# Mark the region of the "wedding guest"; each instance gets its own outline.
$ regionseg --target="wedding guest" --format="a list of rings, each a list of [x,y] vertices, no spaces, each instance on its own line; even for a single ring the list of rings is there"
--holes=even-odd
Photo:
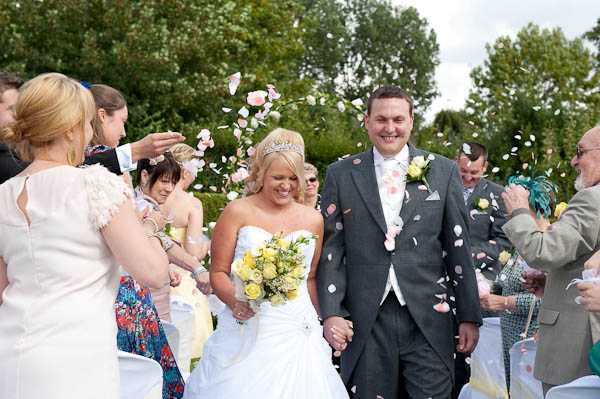
[[[119,290],[115,303],[115,310],[118,328],[117,341],[120,350],[150,358],[158,362],[163,370],[163,384],[162,395],[163,399],[182,398],[184,389],[184,380],[177,365],[162,325],[161,320],[169,320],[169,303],[168,295],[169,285],[162,286],[157,289],[149,288],[137,281],[131,276],[125,274],[121,277]],[[144,170],[145,185],[149,179],[153,179],[152,184],[148,184],[149,189],[146,195],[139,186],[135,190],[135,198],[138,211],[143,211],[151,215],[162,215],[155,198],[166,198],[170,192],[172,187],[179,179],[179,167],[168,155],[163,162],[158,163],[154,166],[147,166],[150,161],[145,159],[138,162],[139,173]],[[174,244],[164,235],[165,219],[158,216],[161,221],[153,224],[147,218],[143,219],[154,225],[155,231],[161,239],[164,251],[168,254]],[[178,277],[171,273],[171,285],[178,285]]]
[[[0,71],[0,128],[6,126],[14,121],[14,107],[17,101],[19,88],[23,85],[23,80],[16,75],[9,73]],[[24,168],[17,156],[4,142],[0,142],[0,184],[17,174]]]
[[[306,190],[304,196],[304,204],[310,207],[315,209],[319,209],[319,187],[320,183],[318,177],[318,172],[317,168],[313,165],[305,161],[304,167],[306,186]]]
[[[99,163],[106,167],[110,171],[117,174],[121,174],[127,171],[135,170],[137,160],[144,158],[154,157],[160,155],[174,144],[182,141],[186,138],[179,133],[171,132],[149,134],[142,139],[130,144],[125,145],[103,151],[95,150],[90,156],[86,156],[84,163],[88,165]],[[16,154],[8,149],[5,144],[0,143],[0,184],[9,178],[17,174],[27,166],[27,163],[20,160]],[[11,103],[14,99],[15,92],[9,89],[10,97],[6,104],[7,111],[2,113],[2,118],[8,118],[12,117],[8,111]],[[12,75],[4,80],[10,82],[19,81],[19,78]],[[0,72],[0,82],[6,74]],[[0,83],[0,91],[3,84]],[[0,104],[0,109],[4,108]],[[14,83],[10,83],[14,87]]]
[[[91,121],[95,112],[94,102],[89,92],[76,82],[60,73],[42,74],[24,84],[15,107],[15,121],[1,130],[0,139],[16,149],[20,158],[30,163],[23,171],[0,186],[0,371],[0,397],[25,399],[44,398],[51,399],[74,398],[117,398],[119,394],[115,320],[112,308],[118,285],[118,263],[138,280],[151,287],[160,287],[168,283],[168,262],[150,226],[139,223],[131,201],[131,193],[122,180],[98,165],[87,168],[77,168],[83,161],[85,147],[92,137]]]
[[[204,259],[208,251],[210,242],[203,234],[203,212],[202,203],[188,190],[197,177],[198,169],[194,147],[181,143],[173,146],[170,152],[181,168],[181,177],[166,201],[161,207],[163,214],[169,215],[172,223],[168,234],[187,252],[199,260]],[[196,288],[196,278],[205,278],[208,283],[208,272],[199,272],[199,273],[183,271],[182,280],[179,286],[171,288],[171,294],[183,297],[194,306],[194,337],[192,343],[191,358],[197,358],[201,356],[204,343],[213,331],[212,316],[209,309],[207,296]]]
[[[470,228],[471,248],[474,266],[480,269],[483,275],[491,282],[495,281],[499,273],[501,266],[498,260],[499,254],[504,250],[510,249],[511,245],[501,228],[507,220],[503,202],[501,198],[503,187],[489,180],[484,177],[488,166],[488,152],[486,147],[481,143],[470,141],[462,144],[456,160],[459,168],[459,172],[463,186],[463,197],[470,216],[469,220]],[[483,317],[487,317],[484,313]]]
[[[595,127],[586,132],[577,144],[576,154],[570,163],[578,172],[576,183],[577,192],[559,218],[548,230],[540,231],[529,211],[529,192],[520,185],[512,185],[502,195],[511,218],[503,228],[508,237],[530,267],[548,271],[543,301],[539,312],[540,338],[535,363],[534,377],[542,381],[544,394],[553,386],[563,384],[592,373],[588,365],[588,353],[592,345],[589,313],[574,301],[578,293],[576,289],[564,290],[572,279],[581,278],[585,261],[600,248],[600,176],[600,127]]]
[[[511,256],[508,259],[499,259],[505,263],[494,284],[493,294],[485,295],[480,298],[482,309],[490,311],[500,312],[504,362],[507,386],[510,391],[510,358],[509,351],[517,341],[532,337],[538,331],[539,325],[537,320],[540,304],[540,298],[529,292],[522,282],[522,276],[525,271],[530,269],[524,260],[515,249],[512,255],[507,252],[501,253],[499,258]],[[534,219],[539,231],[546,231],[550,225],[548,218],[554,213],[554,197],[557,188],[544,174],[533,178],[518,176],[512,176],[509,180],[509,184],[517,184],[529,189],[530,214]]]

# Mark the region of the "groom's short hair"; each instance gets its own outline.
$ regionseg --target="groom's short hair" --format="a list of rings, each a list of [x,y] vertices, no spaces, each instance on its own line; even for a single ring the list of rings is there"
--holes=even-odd
[[[405,91],[400,88],[396,86],[391,85],[389,86],[384,86],[380,87],[371,93],[367,102],[367,115],[370,115],[372,104],[374,100],[379,99],[397,98],[404,99],[409,105],[409,110],[411,117],[413,114],[413,101],[411,97]]]

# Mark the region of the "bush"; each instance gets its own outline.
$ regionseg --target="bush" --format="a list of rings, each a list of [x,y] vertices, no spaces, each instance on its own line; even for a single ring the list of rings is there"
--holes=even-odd
[[[225,195],[220,193],[199,193],[197,192],[193,194],[202,202],[204,214],[204,225],[208,227],[208,223],[212,222],[216,222],[219,216],[222,212],[228,201]]]

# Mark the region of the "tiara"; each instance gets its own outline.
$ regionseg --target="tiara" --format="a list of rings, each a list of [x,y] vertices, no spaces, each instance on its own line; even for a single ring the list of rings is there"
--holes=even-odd
[[[270,154],[276,152],[292,151],[304,156],[304,148],[300,145],[287,142],[272,142],[265,148],[264,153],[265,156]]]

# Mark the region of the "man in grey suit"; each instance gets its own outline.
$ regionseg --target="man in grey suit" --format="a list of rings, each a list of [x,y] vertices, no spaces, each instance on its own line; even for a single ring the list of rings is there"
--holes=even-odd
[[[487,169],[488,163],[488,153],[486,148],[483,144],[475,142],[465,142],[461,147],[457,158],[457,162],[463,186],[463,196],[469,215],[471,248],[475,267],[479,268],[485,277],[493,283],[502,268],[498,258],[499,254],[504,250],[510,249],[511,245],[502,229],[507,219],[501,195],[504,190],[502,186],[492,182],[483,177]]]
[[[449,304],[456,309],[456,319],[460,323],[457,350],[470,353],[478,341],[478,327],[481,323],[477,289],[470,253],[467,218],[456,164],[441,156],[427,153],[408,144],[413,124],[413,108],[411,99],[405,92],[395,86],[384,86],[372,93],[368,101],[365,121],[368,135],[375,148],[332,164],[328,169],[322,196],[321,207],[325,220],[324,244],[317,275],[321,314],[324,321],[324,335],[337,352],[343,350],[341,361],[341,376],[355,398],[449,398],[452,390],[454,349],[453,317]],[[354,334],[347,346],[339,338],[351,335],[346,332],[349,319],[353,324]]]
[[[534,376],[543,382],[544,394],[553,386],[567,383],[585,375],[592,374],[588,366],[588,354],[592,344],[589,314],[583,307],[574,301],[579,292],[574,288],[564,291],[573,278],[581,278],[585,263],[600,247],[600,126],[587,131],[577,145],[577,151],[570,164],[579,172],[576,182],[577,192],[557,221],[546,231],[538,231],[536,224],[529,212],[528,191],[520,186],[511,186],[502,195],[511,218],[502,228],[529,266],[548,271],[542,305],[539,312],[540,338],[536,356]]]

